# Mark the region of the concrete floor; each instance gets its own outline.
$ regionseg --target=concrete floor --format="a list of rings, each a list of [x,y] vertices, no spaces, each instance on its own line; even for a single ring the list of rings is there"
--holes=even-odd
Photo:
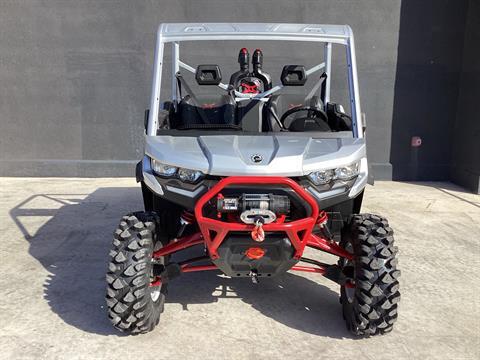
[[[478,278],[480,267],[480,196],[467,193],[449,183],[408,183],[378,182],[366,191],[364,211],[376,212],[388,217],[396,233],[396,242],[400,249],[401,286],[402,298],[396,327],[390,335],[363,340],[352,339],[345,329],[338,300],[338,286],[319,276],[290,273],[255,286],[247,279],[231,279],[211,273],[188,274],[172,282],[160,326],[152,333],[134,337],[123,337],[111,327],[104,309],[104,276],[112,232],[122,214],[141,208],[141,193],[132,179],[41,179],[0,178],[0,315],[0,359],[106,358],[179,359],[275,359],[279,358],[356,359],[480,359],[480,284]]]

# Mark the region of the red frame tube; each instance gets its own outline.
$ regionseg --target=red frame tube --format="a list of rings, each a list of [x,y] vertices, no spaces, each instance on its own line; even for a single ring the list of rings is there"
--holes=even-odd
[[[183,237],[179,239],[175,239],[170,243],[164,247],[158,250],[153,253],[153,258],[158,258],[164,256],[169,255],[173,253],[195,245],[201,244],[204,242],[202,234],[198,232],[188,236]]]
[[[186,272],[184,273],[191,272],[205,271],[212,270],[216,270],[218,269],[216,265],[200,265],[194,266],[187,264],[181,267],[182,272]]]
[[[353,255],[341,247],[336,243],[314,234],[311,234],[307,242],[307,246],[321,250],[337,256],[345,258],[349,260],[353,260]]]
[[[322,275],[325,274],[326,270],[324,267],[319,267],[321,266],[316,267],[308,266],[296,265],[292,267],[291,270],[296,271],[304,272],[319,273]]]

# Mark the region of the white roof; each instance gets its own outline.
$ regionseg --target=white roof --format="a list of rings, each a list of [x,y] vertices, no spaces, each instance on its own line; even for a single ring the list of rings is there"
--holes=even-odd
[[[271,23],[164,23],[159,26],[158,35],[162,42],[189,41],[194,40],[282,40],[305,41],[330,42],[345,44],[352,35],[351,28],[347,25],[293,24]]]

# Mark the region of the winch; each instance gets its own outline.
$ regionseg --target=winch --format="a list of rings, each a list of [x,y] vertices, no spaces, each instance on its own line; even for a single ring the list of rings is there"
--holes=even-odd
[[[240,218],[242,222],[249,224],[256,223],[260,217],[263,223],[270,223],[276,220],[278,215],[287,215],[290,211],[290,201],[288,196],[270,194],[245,194],[235,197],[225,197],[222,195],[217,196],[217,211],[220,213],[240,213]]]

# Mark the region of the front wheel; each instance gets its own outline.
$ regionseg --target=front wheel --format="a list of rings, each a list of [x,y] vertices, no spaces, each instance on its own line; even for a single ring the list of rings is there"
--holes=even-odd
[[[352,333],[358,336],[368,336],[387,333],[392,330],[393,324],[397,318],[397,304],[400,299],[398,278],[401,272],[397,268],[397,261],[396,257],[397,247],[393,245],[393,232],[385,218],[370,214],[353,215],[343,230],[340,245],[355,256],[352,262],[342,258],[339,263],[347,279],[344,285],[342,285],[340,298],[347,327]]]
[[[109,318],[115,327],[121,331],[133,334],[149,332],[157,325],[164,306],[166,290],[166,285],[160,283],[155,286],[151,286],[156,278],[153,269],[155,264],[164,265],[166,259],[152,259],[153,252],[162,246],[159,235],[159,219],[156,213],[150,212],[138,212],[123,217],[118,227],[114,232],[113,247],[110,253],[109,269],[106,277],[107,283],[107,289],[106,300]]]

